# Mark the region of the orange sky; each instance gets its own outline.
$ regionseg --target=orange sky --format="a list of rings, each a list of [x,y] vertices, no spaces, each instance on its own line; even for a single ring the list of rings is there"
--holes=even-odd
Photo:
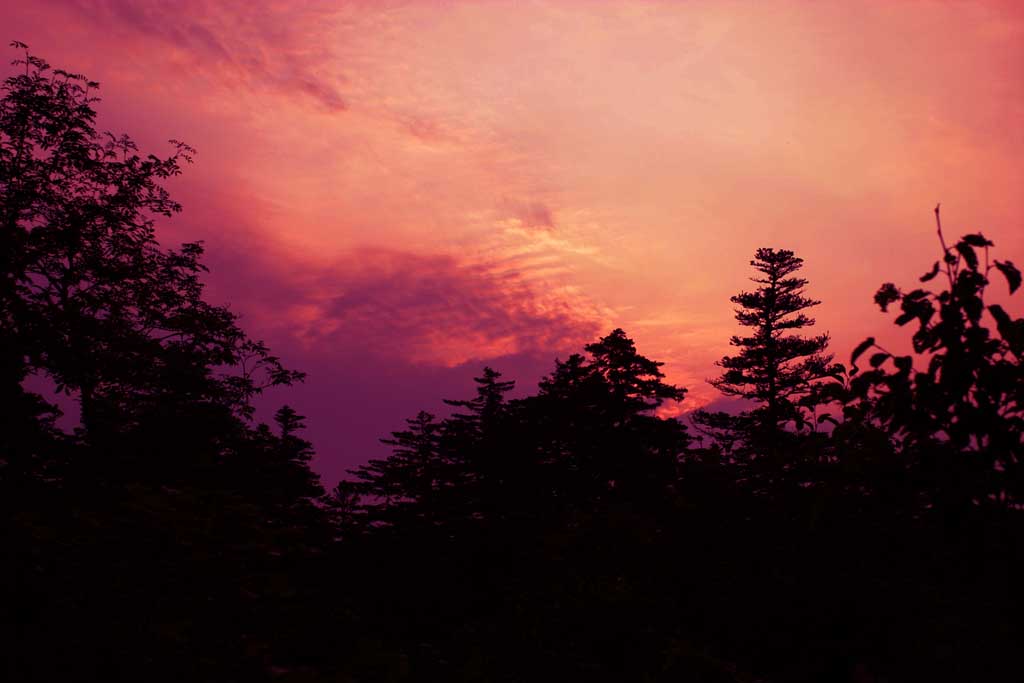
[[[295,356],[308,371],[386,358],[421,374],[430,368],[472,368],[507,357],[566,355],[600,332],[620,325],[700,403],[715,397],[705,383],[735,329],[729,296],[747,284],[748,260],[759,245],[792,248],[805,259],[820,328],[830,331],[840,361],[864,335],[884,332],[892,325],[870,302],[882,280],[912,283],[936,258],[932,207],[940,200],[949,233],[984,230],[1004,257],[1024,263],[1024,5],[1018,3],[882,2],[260,2],[69,0],[4,4],[0,26],[57,66],[83,72],[104,84],[100,124],[130,133],[155,152],[166,138],[182,138],[200,149],[196,164],[172,188],[187,210],[162,233],[169,239],[204,237],[211,246],[212,291],[245,314],[249,330]],[[390,391],[405,391],[399,372]]]

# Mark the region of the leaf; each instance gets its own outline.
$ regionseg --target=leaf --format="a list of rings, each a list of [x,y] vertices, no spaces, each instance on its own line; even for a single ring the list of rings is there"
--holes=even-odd
[[[879,289],[874,296],[874,301],[880,307],[883,312],[887,311],[887,306],[900,298],[900,293],[893,283],[884,283]]]
[[[899,370],[904,374],[909,373],[912,368],[912,356],[899,356],[894,358],[894,363]]]
[[[970,269],[977,270],[978,264],[978,258],[973,248],[965,242],[962,241],[957,243],[956,249],[966,261]]]
[[[897,317],[895,321],[894,321],[896,325],[902,326],[909,322],[917,317],[914,313],[910,312],[906,312]]]
[[[875,337],[869,337],[861,342],[853,351],[851,355],[851,366],[850,374],[856,374],[859,370],[856,364],[857,359],[869,348],[875,344]]]
[[[877,368],[889,358],[890,354],[883,352],[879,352],[872,355],[870,359],[870,364],[873,368]]]
[[[964,235],[961,239],[961,241],[973,247],[985,247],[994,246],[994,244],[980,233]]]
[[[1024,341],[1024,320],[1020,320],[1014,321],[1000,305],[992,305],[987,308],[996,321],[998,330],[1000,335],[1010,346],[1017,353]]]
[[[983,310],[983,302],[981,298],[977,296],[970,296],[972,297],[965,298],[962,303],[963,308],[969,320],[976,322],[980,320]]]
[[[1009,261],[996,261],[995,266],[1004,276],[1008,282],[1010,294],[1012,294],[1022,285],[1022,276],[1020,271]]]
[[[1000,305],[990,305],[988,308],[991,314],[999,326],[1011,324],[1011,318]]]
[[[924,275],[919,278],[920,282],[927,282],[933,279],[937,275],[939,271],[940,265],[937,260],[930,271]]]

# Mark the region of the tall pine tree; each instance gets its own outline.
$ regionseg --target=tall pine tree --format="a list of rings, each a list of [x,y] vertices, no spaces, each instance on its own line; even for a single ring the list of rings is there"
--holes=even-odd
[[[788,426],[794,426],[799,430],[813,423],[812,410],[819,401],[818,390],[820,382],[841,370],[831,364],[832,355],[826,353],[829,340],[828,334],[806,337],[795,332],[814,325],[815,321],[804,312],[821,303],[804,295],[807,280],[794,275],[804,264],[792,251],[760,247],[750,263],[759,274],[750,279],[759,285],[755,292],[744,291],[730,298],[737,306],[735,319],[751,332],[731,337],[730,344],[740,350],[736,355],[724,357],[716,364],[725,371],[710,383],[726,396],[750,402],[755,406],[734,416],[721,413],[698,412],[693,419],[698,426],[725,441],[736,440],[749,455],[776,454]]]

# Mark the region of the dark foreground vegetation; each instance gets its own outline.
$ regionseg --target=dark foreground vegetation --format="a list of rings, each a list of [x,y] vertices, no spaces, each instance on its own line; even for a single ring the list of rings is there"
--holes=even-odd
[[[234,314],[202,299],[200,244],[164,249],[155,239],[153,219],[179,211],[160,183],[179,172],[191,149],[176,142],[171,157],[141,156],[128,138],[101,135],[94,129],[94,84],[27,56],[3,86],[0,120],[0,494],[3,555],[0,570],[4,681],[991,681],[1020,679],[1024,320],[984,300],[989,286],[1017,291],[1022,279],[1012,264],[992,258],[990,242],[978,233],[938,247],[939,259],[910,291],[884,284],[875,300],[912,334],[915,356],[895,356],[866,339],[845,367],[828,354],[828,336],[803,336],[813,324],[799,257],[785,250],[761,249],[752,262],[755,288],[733,298],[742,329],[714,384],[747,409],[736,414],[696,412],[686,422],[660,417],[657,409],[684,397],[619,329],[555,365],[529,398],[506,399],[512,384],[488,367],[445,419],[422,412],[391,438],[392,456],[365,464],[328,494],[308,466],[313,453],[295,411],[282,407],[273,426],[253,423],[252,400],[265,388],[302,379],[239,328]],[[77,401],[82,419],[71,433],[55,427],[58,408],[25,387],[30,377],[45,378]]]

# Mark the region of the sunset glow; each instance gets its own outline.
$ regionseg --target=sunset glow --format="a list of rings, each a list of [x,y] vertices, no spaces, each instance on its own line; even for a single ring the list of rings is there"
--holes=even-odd
[[[326,482],[380,451],[376,440],[421,407],[442,410],[438,396],[466,396],[472,375],[487,363],[529,388],[552,363],[613,328],[623,327],[646,355],[663,361],[670,380],[690,389],[684,411],[718,398],[707,383],[736,328],[729,296],[748,286],[749,262],[757,246],[786,247],[804,258],[819,331],[834,331],[832,349],[840,362],[867,333],[883,339],[893,325],[870,300],[881,281],[912,282],[937,258],[932,208],[940,201],[949,233],[982,231],[1006,259],[1024,262],[1024,77],[1024,10],[1019,3],[873,2],[263,2],[57,0],[6,4],[0,11],[5,38],[21,40],[58,67],[69,65],[101,83],[100,127],[133,135],[144,151],[161,154],[172,137],[198,148],[195,164],[169,188],[186,209],[180,217],[159,223],[163,243],[202,238],[208,245],[210,300],[229,302],[249,332],[311,377],[287,399],[307,416]],[[333,453],[331,440],[352,450]]]

